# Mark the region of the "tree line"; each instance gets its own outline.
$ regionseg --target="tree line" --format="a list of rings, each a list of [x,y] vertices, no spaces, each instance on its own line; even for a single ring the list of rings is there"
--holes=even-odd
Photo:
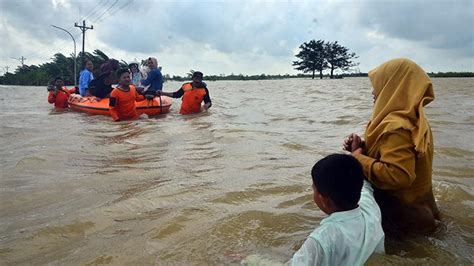
[[[18,66],[13,73],[5,73],[5,75],[0,77],[0,84],[17,85],[22,85],[43,86],[49,84],[54,78],[59,76],[63,78],[65,84],[74,84],[75,79],[78,79],[79,72],[82,68],[81,61],[82,52],[76,57],[77,78],[74,74],[74,64],[75,60],[73,55],[67,57],[61,53],[56,53],[52,58],[53,61],[38,65],[28,65]],[[84,57],[92,61],[94,65],[93,75],[99,76],[100,65],[110,59],[105,53],[98,49],[97,49],[92,53],[85,52]],[[128,65],[124,60],[119,61],[121,67],[127,67]]]
[[[333,71],[337,69],[346,70],[355,64],[350,60],[356,57],[354,53],[349,53],[347,48],[341,46],[336,42],[330,44],[320,40],[318,41],[313,40],[300,46],[301,51],[296,56],[303,60],[293,62],[297,70],[301,70],[305,73],[293,75],[287,74],[268,75],[270,74],[251,75],[235,74],[205,75],[205,79],[210,81],[225,80],[258,80],[277,79],[300,78],[314,78],[315,71],[319,71],[319,78],[326,76],[330,78],[355,77],[366,77],[368,73],[344,73],[335,75]],[[62,76],[66,84],[70,85],[74,84],[74,56],[67,57],[60,53],[53,55],[52,61],[38,65],[27,65],[17,67],[13,73],[6,73],[0,77],[0,84],[7,85],[19,85],[44,86],[50,83],[56,76]],[[91,60],[94,65],[94,75],[99,76],[100,65],[110,59],[105,53],[97,49],[92,53],[85,53],[85,57]],[[474,77],[474,72],[431,72],[427,74],[432,77]],[[190,80],[191,72],[184,76],[164,74],[164,80],[185,81]],[[81,53],[76,57],[77,65],[77,70],[81,69],[80,63]],[[128,65],[124,60],[119,61],[121,67],[127,67]],[[322,72],[327,69],[331,69],[330,73],[325,76]]]
[[[67,57],[61,53],[57,53],[52,57],[52,61],[43,64],[35,65],[25,65],[17,67],[13,73],[6,73],[0,77],[0,84],[17,85],[45,86],[51,82],[54,78],[59,76],[63,78],[64,82],[69,85],[75,84],[75,78],[78,79],[78,75],[83,66],[81,65],[82,52],[77,55],[76,60],[77,76],[74,75],[74,55]],[[205,79],[212,81],[223,80],[257,80],[274,79],[297,78],[302,78],[315,77],[310,75],[302,74],[292,75],[288,74],[280,75],[282,74],[272,75],[266,74],[254,75],[232,74],[228,75],[223,74],[217,75],[205,75]],[[99,76],[100,65],[110,59],[105,53],[98,49],[91,53],[85,52],[83,57],[92,61],[94,68],[93,72],[94,76]],[[175,75],[171,76],[167,74],[163,76],[165,80],[184,81],[189,80],[192,74],[188,73],[184,76]],[[336,63],[338,59],[334,56],[331,60],[333,69],[342,68],[340,64]],[[331,78],[341,78],[349,75],[338,75],[334,76],[331,70]],[[119,61],[121,67],[126,67],[129,65],[123,60]],[[341,48],[336,43],[330,49],[336,50]],[[142,60],[140,65],[145,65],[146,60]],[[365,75],[363,72],[356,75]]]
[[[309,42],[305,42],[299,46],[300,52],[294,56],[301,59],[293,62],[293,66],[297,66],[294,69],[302,71],[305,73],[312,73],[312,79],[314,79],[316,72],[319,72],[320,79],[323,79],[323,70],[330,69],[330,79],[335,78],[333,71],[339,69],[344,71],[359,64],[354,62],[351,60],[358,58],[355,53],[350,53],[348,48],[341,45],[336,41],[332,42],[328,42],[321,40],[310,40]]]

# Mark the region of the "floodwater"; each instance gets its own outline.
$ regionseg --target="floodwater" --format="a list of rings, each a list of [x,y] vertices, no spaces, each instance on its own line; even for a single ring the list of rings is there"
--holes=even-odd
[[[69,264],[126,264],[130,265],[159,264],[277,264],[286,262],[325,215],[312,203],[310,169],[317,160],[328,154],[341,151],[343,137],[352,132],[362,133],[371,113],[372,104],[370,83],[367,78],[348,78],[341,80],[321,80],[299,79],[256,81],[229,81],[207,82],[214,104],[209,112],[185,117],[178,115],[180,100],[174,100],[170,114],[128,122],[113,123],[110,117],[55,111],[47,102],[46,88],[0,86],[0,264]],[[433,79],[437,99],[426,108],[435,138],[434,193],[443,217],[443,228],[433,236],[402,242],[386,241],[397,252],[391,255],[376,255],[369,260],[368,265],[422,264],[427,265],[473,265],[474,256],[474,79]],[[179,82],[165,83],[165,92],[179,89]]]

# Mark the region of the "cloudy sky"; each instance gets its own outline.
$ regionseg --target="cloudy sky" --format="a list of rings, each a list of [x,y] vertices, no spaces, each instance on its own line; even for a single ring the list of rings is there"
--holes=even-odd
[[[386,60],[397,57],[408,57],[419,63],[426,71],[474,71],[474,0],[445,0],[417,1],[413,0],[383,1],[221,1],[93,0],[0,0],[0,74],[4,73],[4,66],[10,66],[10,72],[21,63],[15,59],[24,56],[28,65],[47,62],[57,51],[68,55],[73,53],[73,43],[69,35],[50,26],[54,24],[70,31],[76,39],[78,52],[81,48],[82,40],[80,29],[73,26],[75,22],[93,25],[93,29],[86,32],[86,51],[101,50],[111,57],[129,62],[153,56],[158,58],[164,74],[183,75],[191,69],[200,70],[207,74],[273,74],[298,73],[291,67],[300,44],[312,39],[330,41],[337,41],[358,55],[359,71],[366,72]]]

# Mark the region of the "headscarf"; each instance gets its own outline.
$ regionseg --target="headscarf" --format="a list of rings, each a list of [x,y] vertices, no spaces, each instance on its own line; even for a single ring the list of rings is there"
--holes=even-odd
[[[433,101],[434,97],[433,87],[431,82],[424,70],[415,63],[408,59],[401,58],[391,60],[386,62],[369,72],[369,76],[376,95],[376,99],[372,115],[371,120],[367,126],[365,134],[367,148],[370,155],[371,150],[382,136],[386,133],[402,128],[410,131],[415,150],[419,157],[423,156],[426,152],[430,144],[430,137],[431,131],[423,109],[424,106]]]
[[[115,80],[114,76],[115,72],[120,66],[119,62],[117,60],[113,59],[109,59],[103,63],[100,67],[100,74],[98,78],[100,81],[101,79],[104,84],[109,85],[115,82]]]
[[[100,75],[106,74],[110,74],[112,72],[116,71],[119,67],[120,66],[118,61],[114,59],[109,59],[101,65],[100,70]]]
[[[139,68],[139,64],[137,62],[133,62],[129,64],[128,67],[129,68],[131,73],[133,73],[132,68],[134,66],[136,67],[136,71],[138,72],[140,71]]]
[[[153,63],[153,68],[157,68],[158,66],[158,62],[156,58],[152,57],[150,57],[149,60],[151,60]]]

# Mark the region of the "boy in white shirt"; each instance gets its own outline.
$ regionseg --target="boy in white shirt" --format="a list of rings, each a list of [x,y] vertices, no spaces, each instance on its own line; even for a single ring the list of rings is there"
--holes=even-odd
[[[294,254],[291,261],[292,265],[363,265],[373,252],[384,253],[384,234],[381,224],[381,212],[373,196],[373,190],[370,184],[364,180],[363,170],[359,162],[352,156],[341,154],[332,154],[318,161],[312,168],[313,190],[313,198],[318,207],[329,216],[323,219],[320,224],[308,237],[301,248]]]

